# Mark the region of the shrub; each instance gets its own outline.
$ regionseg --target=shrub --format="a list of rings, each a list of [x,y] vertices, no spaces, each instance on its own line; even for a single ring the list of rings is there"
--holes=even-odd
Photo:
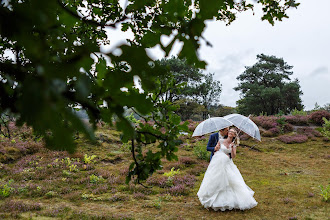
[[[210,152],[206,150],[206,147],[201,145],[198,145],[194,147],[194,154],[198,157],[196,158],[208,161],[210,157],[211,152],[210,154]]]
[[[243,141],[250,139],[250,136],[245,133],[244,133],[239,136],[240,140],[244,140]]]
[[[152,176],[148,178],[146,182],[151,185],[157,186],[163,188],[167,186],[167,177],[163,176]]]
[[[90,176],[89,177],[89,182],[91,183],[95,183],[95,184],[100,182],[104,182],[104,178],[101,176],[97,176],[93,174]]]
[[[0,186],[0,197],[6,197],[10,196],[11,193],[14,192],[14,188],[10,186],[13,181],[12,179],[10,180],[9,181],[9,182],[5,184]]]
[[[141,199],[146,199],[146,195],[140,192],[135,193],[133,194],[133,198],[138,200]]]
[[[320,195],[324,198],[322,199],[327,202],[330,201],[329,199],[330,197],[330,185],[328,185],[325,187],[322,185],[318,186],[320,187],[321,191]]]
[[[178,184],[180,185],[175,185],[171,187],[168,191],[168,193],[174,196],[187,195],[189,191],[185,186],[184,184]]]
[[[323,136],[329,139],[330,137],[330,120],[328,120],[325,118],[323,118],[324,122],[321,133],[323,134]]]
[[[320,137],[322,136],[320,132],[310,127],[301,127],[303,128],[299,128],[297,129],[297,133],[306,135],[307,136],[312,138],[313,137]]]
[[[251,120],[255,122],[258,126],[265,128],[263,129],[268,129],[278,126],[277,120],[278,118],[274,116],[259,116],[255,117],[252,117]]]
[[[25,203],[22,201],[8,201],[1,205],[1,210],[7,212],[24,212],[36,210],[41,210],[41,207],[39,203]]]
[[[98,194],[102,194],[108,192],[109,187],[107,186],[109,185],[102,185],[98,187],[91,192],[96,195]]]
[[[195,159],[188,157],[181,157],[179,160],[179,162],[183,164],[188,165],[196,164],[197,163]]]
[[[284,124],[284,126],[282,128],[284,133],[291,132],[294,130],[293,125],[289,123],[288,123]]]
[[[57,192],[52,191],[48,191],[45,195],[47,198],[51,198],[57,196]]]
[[[323,125],[324,123],[323,117],[324,119],[325,117],[328,121],[330,118],[330,113],[324,110],[319,110],[321,111],[316,111],[312,113],[309,115],[309,119],[314,123],[318,125]]]
[[[268,130],[272,135],[272,136],[276,136],[280,133],[280,129],[277,127],[273,127],[275,128],[272,128]]]
[[[87,164],[91,164],[95,162],[93,161],[96,157],[96,155],[94,155],[88,156],[86,153],[84,156],[84,163]]]
[[[165,172],[163,175],[167,177],[171,177],[171,178],[180,173],[180,169],[179,169],[175,171],[175,169],[173,166],[172,168],[169,172]]]
[[[300,134],[291,136],[287,135],[283,135],[277,138],[281,141],[287,144],[298,143],[302,143],[307,142],[308,138],[306,135],[303,135]]]
[[[187,174],[189,175],[179,176],[175,176],[173,179],[173,185],[179,185],[183,184],[191,188],[193,188],[196,181],[196,180],[195,176],[191,175]]]
[[[289,123],[293,125],[308,125],[309,117],[306,115],[290,115],[288,116],[284,116],[285,119],[287,123]]]
[[[299,116],[297,115],[302,116],[306,116],[307,114],[307,112],[303,110],[300,110],[300,111],[295,108],[295,109],[291,111],[291,115],[295,116]]]

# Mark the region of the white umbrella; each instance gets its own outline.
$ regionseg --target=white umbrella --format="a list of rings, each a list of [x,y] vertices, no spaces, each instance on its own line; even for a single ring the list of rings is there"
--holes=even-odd
[[[201,136],[205,134],[212,133],[210,132],[218,131],[224,128],[231,126],[232,124],[231,122],[227,120],[222,117],[212,117],[202,122],[196,127],[192,136]]]
[[[260,141],[261,141],[260,132],[258,127],[250,118],[239,114],[229,114],[231,115],[224,116],[224,118],[231,122],[234,125],[239,129],[241,130],[250,136]]]

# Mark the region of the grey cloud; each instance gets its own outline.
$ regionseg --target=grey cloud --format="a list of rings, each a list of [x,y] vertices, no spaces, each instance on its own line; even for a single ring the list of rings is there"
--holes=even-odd
[[[309,74],[310,76],[323,75],[328,74],[328,71],[329,73],[328,67],[324,66],[320,66],[322,67],[319,67],[314,70]]]

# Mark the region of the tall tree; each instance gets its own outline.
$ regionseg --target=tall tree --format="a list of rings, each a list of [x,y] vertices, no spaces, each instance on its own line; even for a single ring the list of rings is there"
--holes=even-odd
[[[250,67],[246,67],[246,70],[240,75],[237,78],[240,82],[238,86],[234,88],[237,91],[241,91],[241,97],[238,101],[238,112],[245,114],[260,114],[261,112],[266,113],[271,115],[279,113],[281,111],[287,113],[294,109],[301,110],[303,107],[300,95],[302,95],[298,79],[290,82],[290,76],[294,73],[290,70],[294,67],[289,65],[281,58],[278,58],[274,56],[269,56],[261,54],[257,56],[258,62]]]
[[[167,88],[169,89],[165,91],[160,95],[164,101],[167,100],[171,102],[175,102],[175,101],[196,95],[200,92],[198,90],[198,86],[201,82],[203,75],[202,71],[198,68],[194,67],[193,65],[189,65],[185,59],[180,59],[172,56],[169,60],[164,58],[160,60],[156,61],[160,65],[165,67],[168,71],[168,73],[159,78],[161,83],[161,87],[168,81],[172,80],[171,84],[172,86]]]
[[[204,74],[204,79],[202,83],[200,84],[198,89],[199,93],[198,97],[196,97],[199,102],[205,107],[206,111],[203,112],[203,119],[206,119],[210,109],[211,105],[216,104],[220,101],[221,85],[220,81],[214,79],[214,74],[210,73],[205,75]]]
[[[9,0],[1,1],[0,14],[0,113],[8,111],[18,116],[18,124],[26,123],[34,128],[34,131],[44,136],[48,147],[73,152],[75,148],[73,137],[76,130],[83,132],[93,140],[96,121],[102,120],[111,123],[112,116],[116,115],[118,119],[116,126],[123,134],[123,139],[135,139],[137,132],[123,115],[125,108],[133,108],[142,115],[160,111],[156,97],[149,97],[159,76],[167,73],[159,68],[148,55],[146,49],[158,46],[168,55],[176,41],[184,43],[178,58],[186,58],[187,62],[203,69],[207,63],[199,59],[198,52],[201,42],[212,44],[202,37],[206,21],[216,18],[228,24],[235,20],[237,12],[253,9],[254,5],[248,3],[244,0],[238,2],[231,0],[185,0],[167,1],[151,0],[145,1],[137,0],[117,1],[95,0],[91,1],[79,0]],[[286,10],[300,5],[293,0],[263,0],[256,3],[263,8],[262,20],[267,20],[270,24],[287,17]],[[132,30],[134,39],[120,45],[114,50],[104,53],[100,51],[100,44],[109,44],[113,38],[105,33],[107,28],[111,29]],[[168,132],[167,137],[161,146],[162,153],[150,156],[153,165],[146,165],[148,174],[152,173],[163,155],[172,155],[165,152],[172,152],[178,130],[174,133]],[[86,126],[72,111],[76,106],[87,111],[92,127]],[[144,94],[136,90],[133,79],[137,75],[140,79]],[[144,177],[140,168],[143,163],[136,160],[135,166],[130,167],[132,172],[138,166],[138,179]],[[178,123],[176,117],[170,116],[173,109],[169,107],[167,119],[169,125]],[[174,36],[167,45],[160,40],[165,36]],[[156,138],[160,138],[156,130],[149,130]],[[111,65],[107,65],[105,57],[109,58]]]

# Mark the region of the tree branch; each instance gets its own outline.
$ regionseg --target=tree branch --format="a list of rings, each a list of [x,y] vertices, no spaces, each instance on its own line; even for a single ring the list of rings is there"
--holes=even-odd
[[[101,23],[94,20],[90,20],[85,18],[87,17],[82,17],[78,15],[78,14],[66,7],[62,1],[60,0],[58,0],[58,2],[62,9],[63,9],[71,15],[76,18],[83,21],[84,23],[93,25],[98,26],[105,27],[109,27],[116,28],[116,24],[117,24],[129,18],[125,15],[124,15],[115,22],[111,24]]]

